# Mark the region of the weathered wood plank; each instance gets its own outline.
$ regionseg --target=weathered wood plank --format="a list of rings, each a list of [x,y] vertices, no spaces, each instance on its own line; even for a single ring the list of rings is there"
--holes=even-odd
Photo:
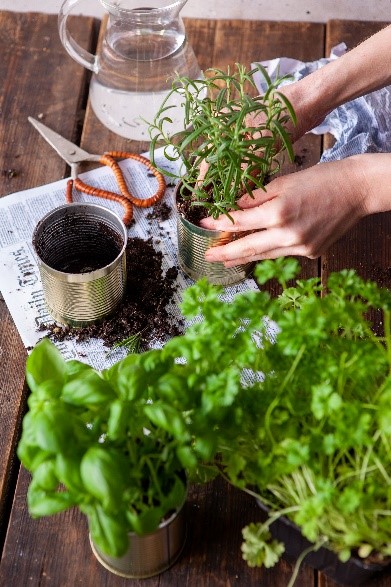
[[[86,90],[86,75],[67,55],[58,38],[56,16],[0,12],[0,77],[2,88],[0,95],[0,145],[0,196],[59,179],[65,175],[66,165],[50,147],[33,132],[27,120],[28,114],[37,117],[41,112],[44,121],[71,137],[76,136],[77,120]],[[0,376],[1,386],[0,403],[1,423],[0,446],[0,545],[3,540],[18,464],[15,458],[15,447],[20,430],[20,421],[25,409],[26,390],[24,380],[26,353],[3,299],[0,304]],[[94,21],[90,19],[75,19],[72,25],[81,41],[90,46],[94,38]]]
[[[2,116],[2,123],[0,127],[0,144],[6,147],[0,150],[0,194],[3,195],[56,180],[65,175],[66,165],[46,142],[39,138],[37,133],[31,133],[30,124],[27,119],[28,115],[41,118],[44,123],[58,130],[71,140],[76,139],[79,131],[79,126],[84,117],[88,73],[73,61],[60,43],[57,27],[57,19],[56,15],[26,14],[3,12],[0,16],[0,24],[2,32],[1,42],[0,78],[2,82],[2,91],[0,95],[0,105]],[[95,31],[96,21],[80,17],[71,19],[72,31],[83,46],[90,47],[95,41]]]
[[[362,276],[373,280],[386,287],[391,287],[391,213],[384,213],[365,218],[338,241],[322,258],[322,279],[326,279],[330,272],[340,270],[344,268],[353,268]],[[345,40],[349,50],[388,24],[376,22],[368,23],[353,21],[330,21],[327,26],[327,38],[326,53],[327,55],[332,47]],[[375,323],[375,329],[381,329],[377,316],[372,316]],[[331,139],[327,138],[325,142],[325,148],[331,146]]]
[[[261,514],[255,500],[230,488],[220,479],[211,484],[192,488],[187,503],[188,517],[187,540],[183,554],[173,567],[157,577],[140,580],[119,578],[105,570],[95,558],[90,548],[86,519],[80,512],[73,510],[48,518],[30,520],[26,507],[26,494],[30,476],[23,468],[19,477],[12,518],[0,568],[0,585],[26,585],[29,581],[33,585],[50,583],[56,586],[93,585],[119,587],[223,587],[236,584],[248,587],[287,585],[292,572],[292,566],[284,561],[272,569],[250,569],[241,558],[240,548],[242,527],[252,521],[261,520]],[[303,566],[298,577],[299,587],[313,587],[313,571]]]

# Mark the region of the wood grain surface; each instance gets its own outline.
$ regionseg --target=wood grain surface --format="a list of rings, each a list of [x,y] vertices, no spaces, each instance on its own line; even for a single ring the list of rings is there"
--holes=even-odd
[[[0,446],[0,536],[4,544],[0,570],[0,585],[15,587],[36,586],[71,587],[75,586],[184,587],[282,587],[287,586],[293,566],[284,560],[270,570],[250,569],[240,556],[241,528],[250,521],[260,519],[261,514],[254,500],[230,487],[220,480],[205,486],[191,488],[188,504],[189,517],[188,538],[183,555],[174,567],[158,577],[140,581],[123,579],[107,572],[96,560],[90,549],[86,521],[76,510],[41,520],[31,520],[26,507],[26,494],[29,481],[29,474],[22,468],[16,483],[17,465],[15,449],[19,436],[21,418],[26,408],[27,390],[23,379],[26,353],[4,302],[0,300],[0,378],[1,384],[0,405],[1,423]],[[44,122],[71,140],[80,141],[83,148],[98,153],[110,149],[144,151],[149,145],[123,139],[103,128],[94,115],[87,100],[89,75],[67,55],[58,38],[56,16],[0,12],[0,78],[2,85],[0,96],[0,195],[54,181],[69,174],[67,168],[54,151],[39,138],[27,121],[27,116],[41,117]],[[327,54],[329,47],[343,40],[352,46],[379,28],[380,24],[334,21],[328,24],[213,20],[187,20],[185,24],[188,36],[203,69],[212,66],[224,67],[238,62],[248,64],[279,56],[313,60]],[[390,217],[385,215],[353,231],[324,258],[314,261],[302,260],[303,276],[318,275],[345,266],[358,266],[367,274],[374,265],[386,272],[389,262]],[[79,16],[71,24],[80,44],[93,51],[97,41],[97,21]],[[296,153],[302,157],[300,168],[315,164],[319,159],[322,147],[320,138],[309,134],[296,145]],[[336,587],[333,583],[303,564],[297,579],[297,587]],[[379,587],[389,587],[391,582],[384,580],[375,584]],[[285,171],[295,172],[299,166],[286,166]]]
[[[391,288],[391,213],[383,213],[366,217],[350,230],[322,256],[321,271],[322,280],[325,281],[330,273],[348,267],[354,268],[363,278],[370,279],[387,288]],[[329,54],[331,48],[342,41],[346,43],[349,50],[388,24],[386,23],[371,23],[339,21],[331,21],[327,27],[326,42],[326,54]],[[382,334],[382,324],[379,316],[373,311],[371,318],[376,332]],[[325,149],[333,143],[330,137],[325,138]]]
[[[29,115],[42,118],[45,123],[59,129],[71,138],[77,138],[77,121],[85,119],[80,110],[87,97],[86,73],[75,63],[70,60],[59,41],[56,16],[0,12],[0,85],[0,196],[53,181],[63,177],[66,172],[66,166],[53,150],[38,139],[27,119]],[[3,542],[18,464],[15,457],[15,446],[20,433],[20,422],[26,406],[26,390],[24,379],[26,353],[2,297],[0,303],[0,406],[1,422],[0,445],[0,541]],[[96,22],[87,18],[84,23],[74,18],[72,25],[75,35],[87,48],[94,45]]]

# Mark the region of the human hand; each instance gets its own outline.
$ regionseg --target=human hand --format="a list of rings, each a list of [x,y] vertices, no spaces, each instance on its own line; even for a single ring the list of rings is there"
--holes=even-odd
[[[205,259],[209,261],[221,261],[228,267],[248,262],[293,255],[316,258],[361,218],[369,213],[367,199],[369,191],[363,165],[362,155],[328,163],[322,163],[305,170],[276,178],[266,186],[266,191],[259,189],[254,191],[254,199],[245,194],[238,202],[241,209],[230,213],[234,223],[224,214],[216,220],[207,217],[201,223],[204,228],[237,232],[255,231],[226,245],[213,247],[206,252]]]

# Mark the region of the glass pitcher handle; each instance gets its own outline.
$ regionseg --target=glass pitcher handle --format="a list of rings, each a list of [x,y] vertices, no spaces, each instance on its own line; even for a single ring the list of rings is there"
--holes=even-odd
[[[97,57],[81,47],[72,37],[67,27],[67,19],[73,9],[81,0],[65,0],[60,9],[58,17],[58,28],[61,42],[68,53],[75,61],[90,70],[96,73],[98,72],[98,62]]]

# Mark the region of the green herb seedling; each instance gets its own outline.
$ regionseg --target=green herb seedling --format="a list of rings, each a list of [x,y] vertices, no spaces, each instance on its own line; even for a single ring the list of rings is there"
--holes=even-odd
[[[124,339],[114,344],[108,352],[106,356],[107,357],[118,349],[125,349],[128,354],[133,354],[138,352],[140,347],[141,337],[142,331],[139,332]]]
[[[292,161],[294,156],[287,125],[296,123],[295,113],[287,98],[277,90],[283,78],[272,81],[263,66],[247,71],[243,65],[237,64],[233,72],[213,68],[206,70],[204,79],[193,80],[185,77],[179,77],[174,80],[172,88],[148,129],[151,137],[150,150],[151,161],[155,162],[155,147],[164,144],[167,160],[182,161],[186,173],[179,175],[182,180],[181,195],[184,199],[190,199],[193,206],[201,206],[207,209],[208,215],[215,217],[222,213],[228,214],[232,210],[237,209],[237,201],[245,192],[251,195],[254,189],[264,187],[269,178],[280,169],[279,153],[286,151]],[[183,129],[178,133],[171,133],[173,121],[170,117],[170,105],[173,95],[182,103],[184,112]],[[253,76],[256,71],[261,71],[267,83],[267,89],[263,95],[256,95]],[[202,165],[206,171],[204,177],[200,180],[200,169]],[[178,178],[174,173],[161,170],[167,175]],[[256,125],[250,124],[250,119],[256,119]]]

